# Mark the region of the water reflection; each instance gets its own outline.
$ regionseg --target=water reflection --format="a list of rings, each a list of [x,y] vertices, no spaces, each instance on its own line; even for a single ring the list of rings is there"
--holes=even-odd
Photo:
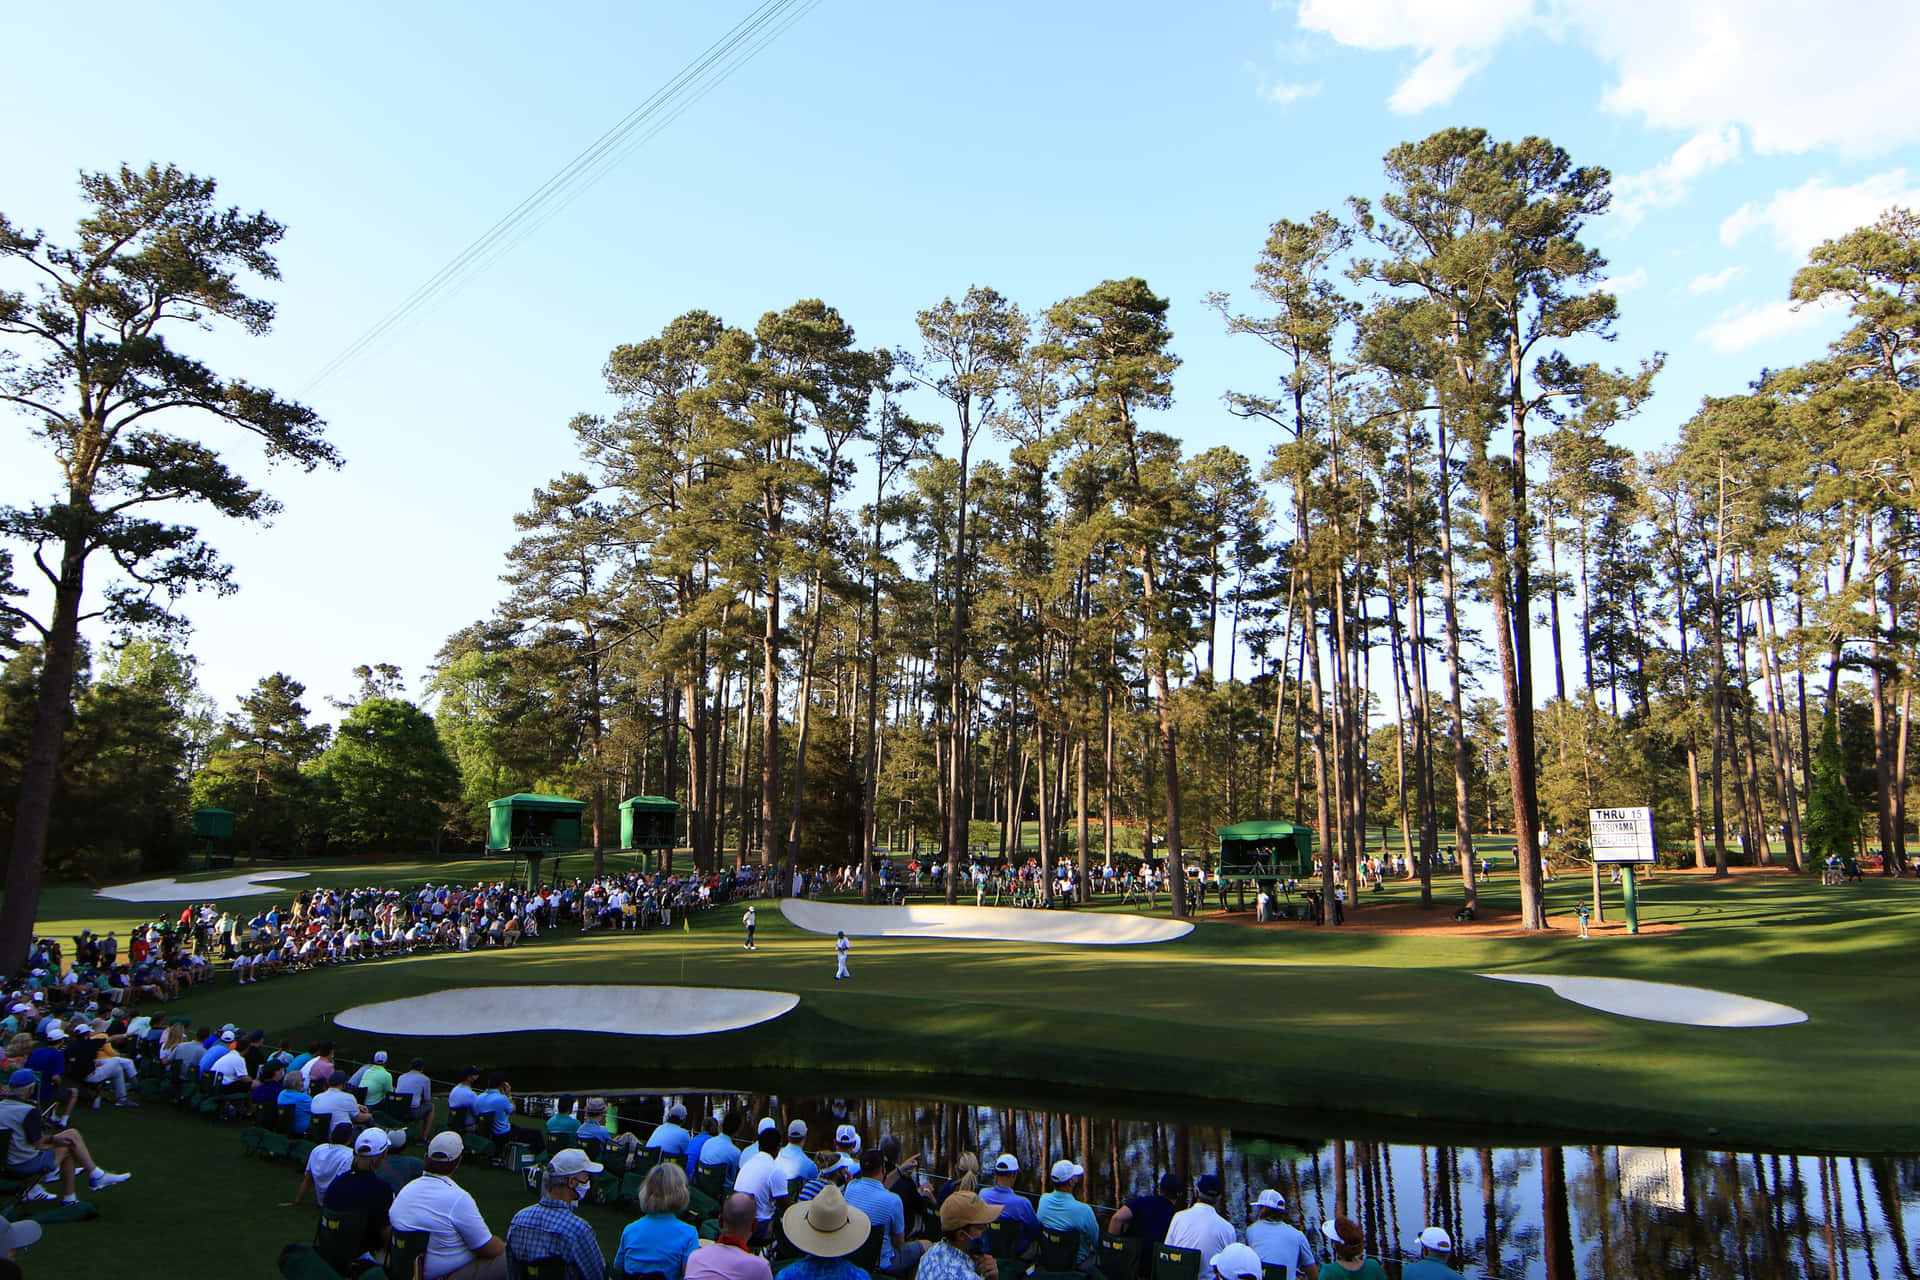
[[[810,1147],[827,1145],[838,1124],[853,1123],[867,1145],[895,1133],[938,1181],[961,1151],[975,1151],[986,1165],[1003,1150],[1019,1156],[1026,1171],[1018,1187],[1031,1194],[1043,1190],[1034,1171],[1069,1155],[1088,1169],[1083,1194],[1101,1212],[1151,1190],[1159,1174],[1171,1170],[1189,1181],[1212,1170],[1227,1182],[1223,1213],[1244,1229],[1251,1200],[1265,1187],[1279,1188],[1310,1237],[1319,1222],[1340,1213],[1357,1221],[1392,1277],[1423,1225],[1441,1225],[1456,1242],[1455,1266],[1466,1274],[1515,1280],[1594,1278],[1737,1280],[1919,1280],[1911,1234],[1920,1219],[1920,1158],[1804,1156],[1595,1145],[1535,1148],[1445,1146],[1286,1137],[1205,1125],[1123,1119],[1060,1111],[885,1099],[835,1099],[716,1092],[620,1097],[622,1123],[645,1131],[671,1100],[683,1101],[694,1115],[722,1113],[731,1133],[747,1135],[760,1115],[809,1123]]]

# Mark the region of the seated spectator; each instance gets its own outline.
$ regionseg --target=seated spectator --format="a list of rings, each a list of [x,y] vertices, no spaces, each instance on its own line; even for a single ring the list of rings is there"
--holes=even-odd
[[[283,1069],[279,1063],[268,1060],[260,1069],[260,1076],[248,1095],[254,1117],[266,1118],[279,1107],[278,1101],[282,1086]]]
[[[1442,1227],[1431,1225],[1422,1230],[1417,1239],[1420,1255],[1418,1260],[1403,1263],[1402,1280],[1461,1280],[1461,1274],[1450,1266],[1453,1244],[1450,1234]]]
[[[942,1203],[947,1197],[957,1190],[979,1191],[981,1169],[979,1158],[974,1151],[962,1151],[953,1161],[953,1172],[936,1191],[935,1204]]]
[[[395,1193],[391,1185],[379,1174],[388,1161],[390,1142],[385,1131],[371,1126],[354,1139],[352,1163],[349,1168],[335,1177],[325,1191],[324,1206],[336,1214],[359,1213],[366,1215],[366,1234],[358,1244],[364,1258],[385,1246],[390,1236],[389,1213]]]
[[[339,1124],[332,1127],[326,1142],[316,1145],[309,1155],[295,1197],[290,1202],[282,1202],[281,1207],[293,1207],[302,1203],[309,1188],[314,1189],[316,1205],[329,1207],[326,1197],[331,1184],[349,1169],[353,1163],[355,1135],[351,1125]]]
[[[276,1100],[277,1105],[285,1118],[287,1132],[295,1137],[304,1138],[308,1133],[311,1123],[311,1106],[313,1099],[307,1091],[304,1080],[295,1072],[288,1070],[282,1074],[282,1088]]]
[[[636,1135],[629,1133],[614,1133],[607,1128],[606,1122],[608,1111],[606,1099],[601,1097],[588,1097],[583,1108],[584,1116],[576,1135],[581,1142],[599,1139],[605,1149],[620,1151],[628,1160],[639,1146],[639,1140]]]
[[[661,1151],[664,1156],[685,1156],[692,1134],[683,1126],[688,1114],[685,1105],[675,1102],[667,1109],[665,1122],[655,1128],[645,1144],[647,1148]]]
[[[236,1043],[234,1032],[223,1032],[220,1050],[202,1057],[204,1062],[207,1056],[213,1058],[207,1070],[223,1088],[244,1084],[250,1088],[255,1082],[248,1071],[246,1059]]]
[[[422,1280],[507,1280],[506,1243],[488,1229],[471,1194],[453,1181],[465,1151],[461,1135],[448,1131],[436,1135],[427,1148],[425,1174],[407,1183],[395,1196],[388,1215],[392,1231],[427,1231],[428,1243],[422,1269]]]
[[[837,1188],[830,1186],[808,1201],[796,1204],[786,1211],[781,1222],[788,1241],[806,1256],[782,1269],[782,1275],[795,1280],[861,1280],[867,1274],[846,1258],[866,1244],[871,1229],[868,1216],[844,1197]]]
[[[939,1214],[941,1238],[921,1259],[915,1280],[997,1280],[997,1261],[986,1248],[988,1225],[1003,1214],[1003,1207],[986,1201],[971,1190],[956,1190],[942,1201]]]
[[[844,1197],[846,1203],[862,1212],[874,1226],[884,1228],[879,1257],[873,1269],[879,1273],[894,1276],[909,1276],[925,1247],[925,1241],[907,1242],[905,1238],[905,1213],[901,1196],[886,1188],[882,1179],[886,1162],[878,1148],[864,1152],[860,1158],[860,1174],[849,1182]],[[823,1188],[821,1195],[830,1194]]]
[[[324,1118],[329,1132],[341,1124],[356,1128],[371,1122],[371,1113],[347,1090],[345,1078],[337,1074],[325,1078],[326,1084],[312,1099],[310,1107],[312,1117],[316,1119]],[[313,1087],[320,1088],[316,1080]]]
[[[136,1074],[131,1059],[120,1056],[115,1044],[125,1045],[126,1035],[111,1036],[95,1028],[89,1019],[76,1022],[67,1049],[69,1067],[67,1078],[113,1089],[116,1107],[138,1106],[127,1097],[128,1088]]]
[[[1017,1157],[1008,1153],[999,1156],[994,1165],[994,1185],[981,1191],[981,1198],[991,1204],[998,1204],[1004,1209],[1001,1220],[1019,1225],[1014,1251],[1016,1256],[1026,1257],[1038,1241],[1040,1225],[1032,1203],[1013,1188],[1022,1170]]]
[[[776,1155],[784,1174],[789,1180],[797,1178],[805,1180],[814,1178],[819,1172],[816,1164],[806,1152],[803,1145],[809,1130],[804,1120],[794,1120],[789,1124],[787,1133],[788,1141]]]
[[[515,1129],[512,1120],[514,1109],[511,1083],[503,1073],[496,1072],[490,1077],[488,1089],[477,1098],[473,1110],[477,1127],[501,1144],[511,1140],[525,1142],[535,1153],[545,1150],[544,1134],[530,1129]]]
[[[1323,1266],[1320,1273],[1322,1277],[1339,1277],[1354,1276],[1362,1280],[1386,1280],[1385,1271],[1377,1260],[1367,1257],[1364,1233],[1358,1224],[1344,1216],[1322,1223],[1322,1233],[1333,1249],[1333,1261]]]
[[[735,1181],[735,1190],[755,1196],[756,1205],[756,1242],[770,1238],[773,1215],[784,1208],[788,1198],[788,1180],[780,1168],[776,1155],[780,1145],[777,1129],[767,1128],[759,1134],[755,1151],[743,1159]]]
[[[67,1076],[67,1060],[62,1047],[68,1033],[56,1025],[50,1032],[46,1042],[28,1054],[24,1066],[35,1073],[41,1085],[32,1098],[42,1105],[53,1104],[62,1127],[71,1123],[71,1114],[78,1102],[78,1091]]]
[[[843,1192],[853,1177],[858,1175],[859,1169],[858,1161],[848,1156],[841,1155],[833,1157],[816,1175],[805,1183],[796,1198],[796,1202],[811,1199],[829,1184],[839,1188]]]
[[[1224,1248],[1207,1263],[1203,1274],[1209,1275],[1209,1280],[1263,1280],[1265,1266],[1256,1252],[1249,1246],[1243,1243],[1231,1243]],[[1379,1280],[1385,1280],[1383,1272]]]
[[[754,1228],[754,1200],[750,1195],[734,1194],[723,1201],[719,1218],[719,1233],[717,1239],[702,1244],[687,1261],[684,1280],[773,1280],[768,1260],[749,1250],[748,1240]]]
[[[1260,1192],[1254,1204],[1255,1220],[1250,1222],[1245,1232],[1246,1242],[1258,1255],[1264,1264],[1285,1269],[1287,1280],[1315,1276],[1316,1260],[1307,1236],[1286,1220],[1287,1202],[1278,1191],[1270,1188]]]
[[[461,1068],[448,1095],[448,1105],[452,1122],[456,1128],[469,1128],[475,1125],[473,1109],[478,1099],[478,1094],[475,1087],[482,1073],[476,1065]]]
[[[677,1164],[664,1160],[648,1173],[637,1196],[640,1216],[623,1230],[613,1261],[614,1267],[632,1276],[656,1273],[668,1280],[683,1280],[688,1260],[701,1243],[697,1229],[679,1218],[689,1205],[687,1176]]]
[[[365,1105],[370,1108],[379,1107],[394,1091],[394,1079],[387,1067],[388,1055],[384,1050],[375,1052],[371,1061],[359,1068],[349,1080],[349,1085],[363,1089]]]
[[[1203,1259],[1211,1259],[1238,1237],[1235,1228],[1218,1213],[1218,1206],[1224,1191],[1224,1184],[1217,1174],[1203,1174],[1196,1182],[1194,1204],[1173,1216],[1169,1223],[1165,1242],[1169,1246],[1198,1249]]]
[[[1178,1199],[1184,1184],[1176,1174],[1169,1172],[1160,1177],[1155,1191],[1148,1195],[1131,1198],[1111,1215],[1107,1230],[1113,1235],[1127,1235],[1142,1241],[1142,1256],[1150,1259],[1152,1249],[1165,1240],[1169,1224],[1180,1208]]]
[[[592,1161],[577,1147],[557,1153],[545,1169],[540,1202],[519,1211],[511,1220],[506,1238],[508,1255],[512,1263],[521,1265],[549,1258],[565,1259],[568,1280],[603,1280],[607,1267],[592,1227],[577,1215],[577,1206],[591,1184],[591,1175],[605,1170],[603,1165]]]
[[[558,1146],[554,1139],[568,1140],[575,1139],[581,1126],[581,1120],[573,1114],[575,1104],[572,1095],[562,1095],[556,1101],[554,1113],[547,1119],[544,1128],[551,1145]]]
[[[408,1100],[411,1123],[416,1126],[423,1137],[430,1131],[434,1112],[431,1081],[424,1071],[424,1060],[416,1057],[410,1061],[409,1070],[395,1082],[394,1092]]]
[[[1099,1226],[1091,1208],[1075,1195],[1084,1177],[1085,1168],[1070,1160],[1061,1158],[1050,1169],[1051,1190],[1041,1197],[1036,1207],[1036,1215],[1041,1227],[1052,1231],[1079,1231],[1079,1254],[1075,1265],[1093,1275],[1098,1272],[1098,1260],[1095,1249],[1099,1241]]]
[[[80,1131],[67,1127],[54,1134],[45,1128],[38,1110],[29,1099],[39,1083],[37,1075],[23,1068],[9,1076],[7,1089],[0,1096],[0,1130],[10,1135],[6,1175],[29,1182],[24,1198],[29,1201],[43,1201],[55,1198],[41,1185],[47,1174],[57,1173],[62,1188],[60,1200],[67,1203],[75,1202],[75,1173],[78,1169],[87,1171],[89,1190],[96,1191],[125,1182],[131,1174],[107,1172],[97,1166]]]

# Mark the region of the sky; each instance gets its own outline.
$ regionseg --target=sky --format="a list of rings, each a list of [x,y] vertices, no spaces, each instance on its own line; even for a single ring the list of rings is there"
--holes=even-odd
[[[348,465],[336,472],[269,471],[239,436],[213,438],[286,505],[272,526],[204,526],[235,570],[236,594],[187,601],[202,683],[223,707],[274,669],[306,683],[311,708],[354,692],[356,663],[397,663],[415,694],[445,637],[494,610],[513,519],[535,488],[576,464],[568,421],[608,407],[600,372],[608,351],[699,307],[742,327],[798,299],[818,297],[841,310],[865,346],[910,345],[915,312],[980,283],[1036,310],[1107,279],[1138,275],[1172,302],[1176,403],[1156,424],[1198,450],[1227,443],[1258,461],[1274,442],[1221,407],[1224,392],[1270,389],[1276,370],[1252,339],[1230,339],[1203,299],[1220,289],[1242,301],[1269,224],[1381,192],[1381,157],[1393,146],[1459,124],[1506,136],[1542,135],[1613,176],[1614,210],[1589,228],[1622,309],[1611,361],[1628,366],[1666,352],[1654,399],[1616,438],[1636,450],[1670,443],[1704,396],[1739,393],[1759,371],[1811,358],[1842,328],[1839,315],[1789,307],[1787,285],[1810,248],[1899,204],[1920,206],[1920,123],[1909,85],[1920,56],[1920,4],[1870,0],[1814,5],[1758,0],[1200,0],[1177,6],[1118,0],[916,6],[824,0],[465,283],[316,384],[321,370],[569,160],[664,86],[753,6],[601,3],[280,6],[43,3],[17,8],[0,59],[0,213],[61,238],[77,218],[79,171],[156,161],[217,179],[222,200],[285,222],[271,334],[189,333],[179,343],[223,372],[300,396],[323,416]],[[0,428],[0,502],[34,501],[52,491],[49,461],[18,416]]]

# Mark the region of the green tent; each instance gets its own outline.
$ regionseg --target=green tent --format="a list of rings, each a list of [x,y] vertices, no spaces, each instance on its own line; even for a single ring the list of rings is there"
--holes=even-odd
[[[1304,879],[1311,877],[1313,863],[1314,836],[1311,828],[1287,820],[1245,822],[1219,829],[1217,833],[1220,839],[1219,872],[1224,878],[1267,879],[1287,878]]]
[[[619,807],[621,814],[621,846],[623,850],[672,852],[677,844],[677,822],[680,806],[673,800],[657,796],[638,796],[623,801]]]
[[[489,801],[489,824],[488,851],[539,855],[576,852],[581,849],[582,817],[587,807],[586,802],[558,796],[524,793]]]

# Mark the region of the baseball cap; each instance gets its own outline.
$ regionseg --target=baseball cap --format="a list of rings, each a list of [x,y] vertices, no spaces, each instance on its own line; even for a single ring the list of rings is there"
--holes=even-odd
[[[459,1134],[450,1130],[438,1133],[428,1145],[427,1154],[430,1159],[453,1160],[460,1158],[464,1153],[464,1142]]]
[[[860,1170],[859,1162],[847,1155],[843,1154],[835,1161],[821,1169],[822,1174],[845,1172],[849,1174],[857,1175]]]
[[[1067,1159],[1062,1159],[1053,1163],[1050,1170],[1050,1179],[1054,1184],[1063,1183],[1084,1175],[1085,1168]]]
[[[67,1038],[67,1032],[57,1023],[51,1025],[47,1033],[47,1038],[51,1041],[58,1041]]]
[[[1259,1280],[1263,1275],[1263,1262],[1256,1250],[1243,1243],[1230,1243],[1214,1256],[1211,1263],[1213,1270],[1224,1280]]]
[[[579,1148],[569,1148],[556,1154],[548,1165],[549,1174],[565,1177],[576,1176],[581,1173],[598,1173],[604,1171],[605,1166],[590,1160],[585,1151]]]
[[[778,1126],[775,1120],[770,1117],[762,1117],[757,1124],[756,1133],[763,1133],[777,1131]]]
[[[383,1065],[389,1060],[386,1051],[376,1051],[373,1055],[372,1059],[373,1063]]]
[[[1324,1222],[1321,1229],[1323,1234],[1328,1241],[1337,1246],[1354,1246],[1363,1243],[1365,1237],[1360,1227],[1349,1218],[1337,1218]]]
[[[28,1086],[36,1086],[40,1083],[37,1073],[29,1069],[21,1068],[12,1072],[8,1079],[9,1088],[20,1088]]]
[[[376,1127],[372,1127],[362,1131],[354,1143],[354,1153],[359,1156],[378,1156],[388,1152],[391,1145],[389,1137],[385,1131]]]
[[[790,1138],[801,1139],[808,1134],[808,1126],[804,1120],[795,1120],[790,1123],[787,1131]]]
[[[850,1124],[843,1124],[836,1129],[835,1142],[842,1145],[851,1144],[858,1150],[860,1139],[857,1130]]]
[[[235,1033],[230,1030],[223,1032],[220,1037],[222,1042],[230,1044],[235,1042]]]
[[[939,1212],[941,1232],[950,1233],[964,1226],[990,1222],[998,1218],[1003,1211],[1004,1205],[986,1202],[976,1193],[969,1191],[956,1191],[948,1196],[941,1204]]]
[[[1261,1191],[1254,1202],[1255,1208],[1283,1210],[1287,1207],[1285,1198],[1273,1188]]]
[[[0,1252],[8,1252],[29,1247],[38,1242],[42,1237],[42,1229],[39,1223],[29,1217],[16,1222],[10,1222],[0,1219]]]
[[[1019,1173],[1021,1167],[1017,1157],[1011,1154],[1002,1154],[996,1161],[994,1167],[995,1173]]]
[[[1202,1195],[1218,1196],[1224,1192],[1224,1185],[1221,1179],[1217,1174],[1210,1173],[1201,1175],[1195,1185],[1196,1193]]]
[[[1438,1252],[1451,1252],[1453,1247],[1451,1237],[1444,1229],[1437,1226],[1428,1226],[1420,1232],[1417,1243],[1425,1248]]]
[[[687,1109],[683,1104],[675,1103],[668,1108],[667,1115],[668,1120],[678,1123],[685,1120],[688,1115]]]

